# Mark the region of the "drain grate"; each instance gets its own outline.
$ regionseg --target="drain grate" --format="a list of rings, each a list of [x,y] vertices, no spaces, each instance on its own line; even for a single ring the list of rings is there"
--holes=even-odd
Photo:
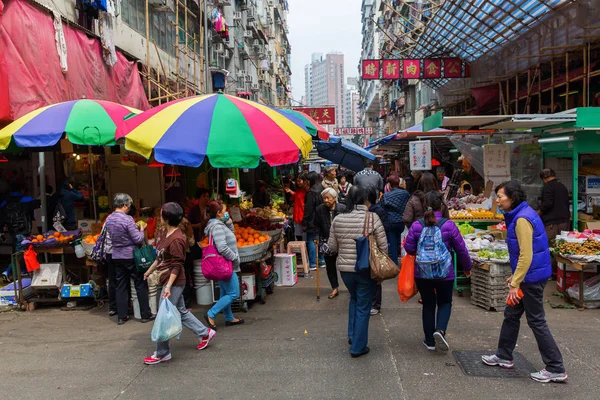
[[[513,352],[514,362],[514,369],[505,369],[498,367],[493,367],[483,364],[481,360],[481,355],[488,355],[493,353],[486,351],[456,351],[452,353],[466,376],[509,379],[510,378],[530,378],[530,373],[536,371],[532,365],[521,353]]]

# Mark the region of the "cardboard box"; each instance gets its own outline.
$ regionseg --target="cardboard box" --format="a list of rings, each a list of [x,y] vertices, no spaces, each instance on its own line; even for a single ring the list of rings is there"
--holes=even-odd
[[[590,175],[586,176],[579,176],[579,183],[578,181],[579,188],[579,192],[583,194],[600,194],[600,176],[595,176]]]
[[[297,263],[295,254],[277,254],[274,258],[275,286],[293,286],[297,283],[298,279],[297,272]]]
[[[92,234],[93,230],[93,225],[97,223],[98,222],[90,219],[80,219],[82,220],[78,220],[78,229],[80,229],[83,235],[84,234]]]
[[[257,291],[255,275],[252,273],[242,273],[241,276],[242,283],[241,284],[241,294],[243,300],[254,300],[257,295]]]
[[[596,207],[600,205],[600,195],[584,195],[583,198],[586,204],[586,207],[585,212],[588,214],[592,214],[594,211],[594,206],[597,206]]]
[[[94,297],[94,293],[91,286],[88,282],[87,284],[76,285],[66,284],[63,285],[61,291],[61,298],[75,298],[90,297]]]
[[[578,221],[592,221],[594,220],[593,216],[580,212],[578,212],[577,217],[578,217]]]
[[[556,287],[559,292],[565,292],[567,289],[579,284],[579,271],[562,263],[557,263],[557,274]],[[584,271],[584,281],[596,275],[596,273],[592,271]],[[566,266],[566,276],[563,282],[563,271]]]

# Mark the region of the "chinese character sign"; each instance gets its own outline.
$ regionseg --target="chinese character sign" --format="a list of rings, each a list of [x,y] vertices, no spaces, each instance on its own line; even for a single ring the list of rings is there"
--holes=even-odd
[[[441,78],[441,59],[424,59],[424,65],[423,78],[428,79],[432,79]]]
[[[382,65],[383,75],[383,79],[399,79],[401,70],[400,69],[400,60],[383,60]]]
[[[365,128],[363,127],[346,127],[342,128],[334,128],[333,131],[334,135],[338,136],[341,135],[370,135],[374,132],[373,131],[372,127]]]
[[[432,166],[432,162],[431,141],[427,140],[417,141],[409,142],[409,151],[410,171],[422,171],[431,170]]]
[[[322,125],[335,125],[335,107],[301,107],[299,108],[292,108],[295,110],[303,113],[309,116],[313,119],[318,123]]]
[[[404,60],[403,63],[403,75],[404,79],[419,79],[421,74],[421,69],[420,60]]]
[[[379,79],[380,64],[380,60],[362,60],[362,79],[366,80]]]
[[[457,58],[449,58],[444,60],[444,78],[458,78],[462,77],[462,61]]]
[[[486,180],[491,180],[496,181],[492,178],[503,178],[503,180],[510,178],[510,145],[506,144],[497,144],[493,145],[484,145],[484,173]]]

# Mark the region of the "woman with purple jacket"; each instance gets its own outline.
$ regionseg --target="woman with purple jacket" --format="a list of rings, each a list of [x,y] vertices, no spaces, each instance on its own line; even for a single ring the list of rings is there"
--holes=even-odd
[[[424,197],[425,215],[411,226],[405,243],[405,249],[408,254],[417,256],[415,263],[415,281],[422,298],[423,305],[422,318],[425,337],[424,344],[428,350],[434,351],[438,348],[444,351],[449,351],[449,345],[445,337],[450,317],[452,305],[453,287],[455,276],[450,250],[455,251],[467,277],[471,275],[472,262],[462,236],[454,222],[442,217],[443,200],[439,191],[430,191]]]

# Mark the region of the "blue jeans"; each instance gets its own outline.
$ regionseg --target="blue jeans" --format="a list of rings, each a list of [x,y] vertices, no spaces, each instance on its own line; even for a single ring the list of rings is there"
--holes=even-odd
[[[400,224],[396,225],[390,227],[387,231],[388,246],[388,254],[391,259],[398,265],[398,258],[400,249],[401,241],[401,237],[404,230],[404,225]]]
[[[368,342],[368,329],[369,325],[371,304],[376,288],[376,282],[370,276],[370,269],[359,273],[351,272],[341,272],[341,277],[350,293],[348,328],[348,337],[352,342],[350,352],[353,354],[358,354],[366,349]]]
[[[315,233],[307,233],[306,236],[307,249],[309,260],[309,264],[312,269],[318,265],[316,265],[317,249],[314,240],[318,239],[318,235]],[[319,254],[319,265],[324,265],[325,263],[323,254]]]
[[[205,338],[208,334],[208,328],[201,323],[191,312],[186,309],[183,296],[184,286],[171,286],[171,294],[168,299],[176,306],[180,314],[182,325],[189,329],[200,338]],[[170,348],[169,341],[165,342],[156,342],[156,355],[159,357],[163,357],[170,353]],[[164,300],[162,296],[163,287],[161,291],[160,300],[161,305]]]
[[[454,284],[453,280],[415,279],[417,287],[422,298],[423,305],[422,314],[423,328],[427,345],[434,346],[435,342],[433,335],[437,329],[446,333],[451,313],[452,307],[453,286]],[[437,316],[436,313],[436,304],[437,306]]]
[[[235,319],[231,307],[232,302],[240,297],[240,291],[238,278],[236,273],[233,272],[230,280],[218,281],[220,292],[220,298],[208,312],[208,316],[213,319],[222,311],[226,321],[232,321]]]

